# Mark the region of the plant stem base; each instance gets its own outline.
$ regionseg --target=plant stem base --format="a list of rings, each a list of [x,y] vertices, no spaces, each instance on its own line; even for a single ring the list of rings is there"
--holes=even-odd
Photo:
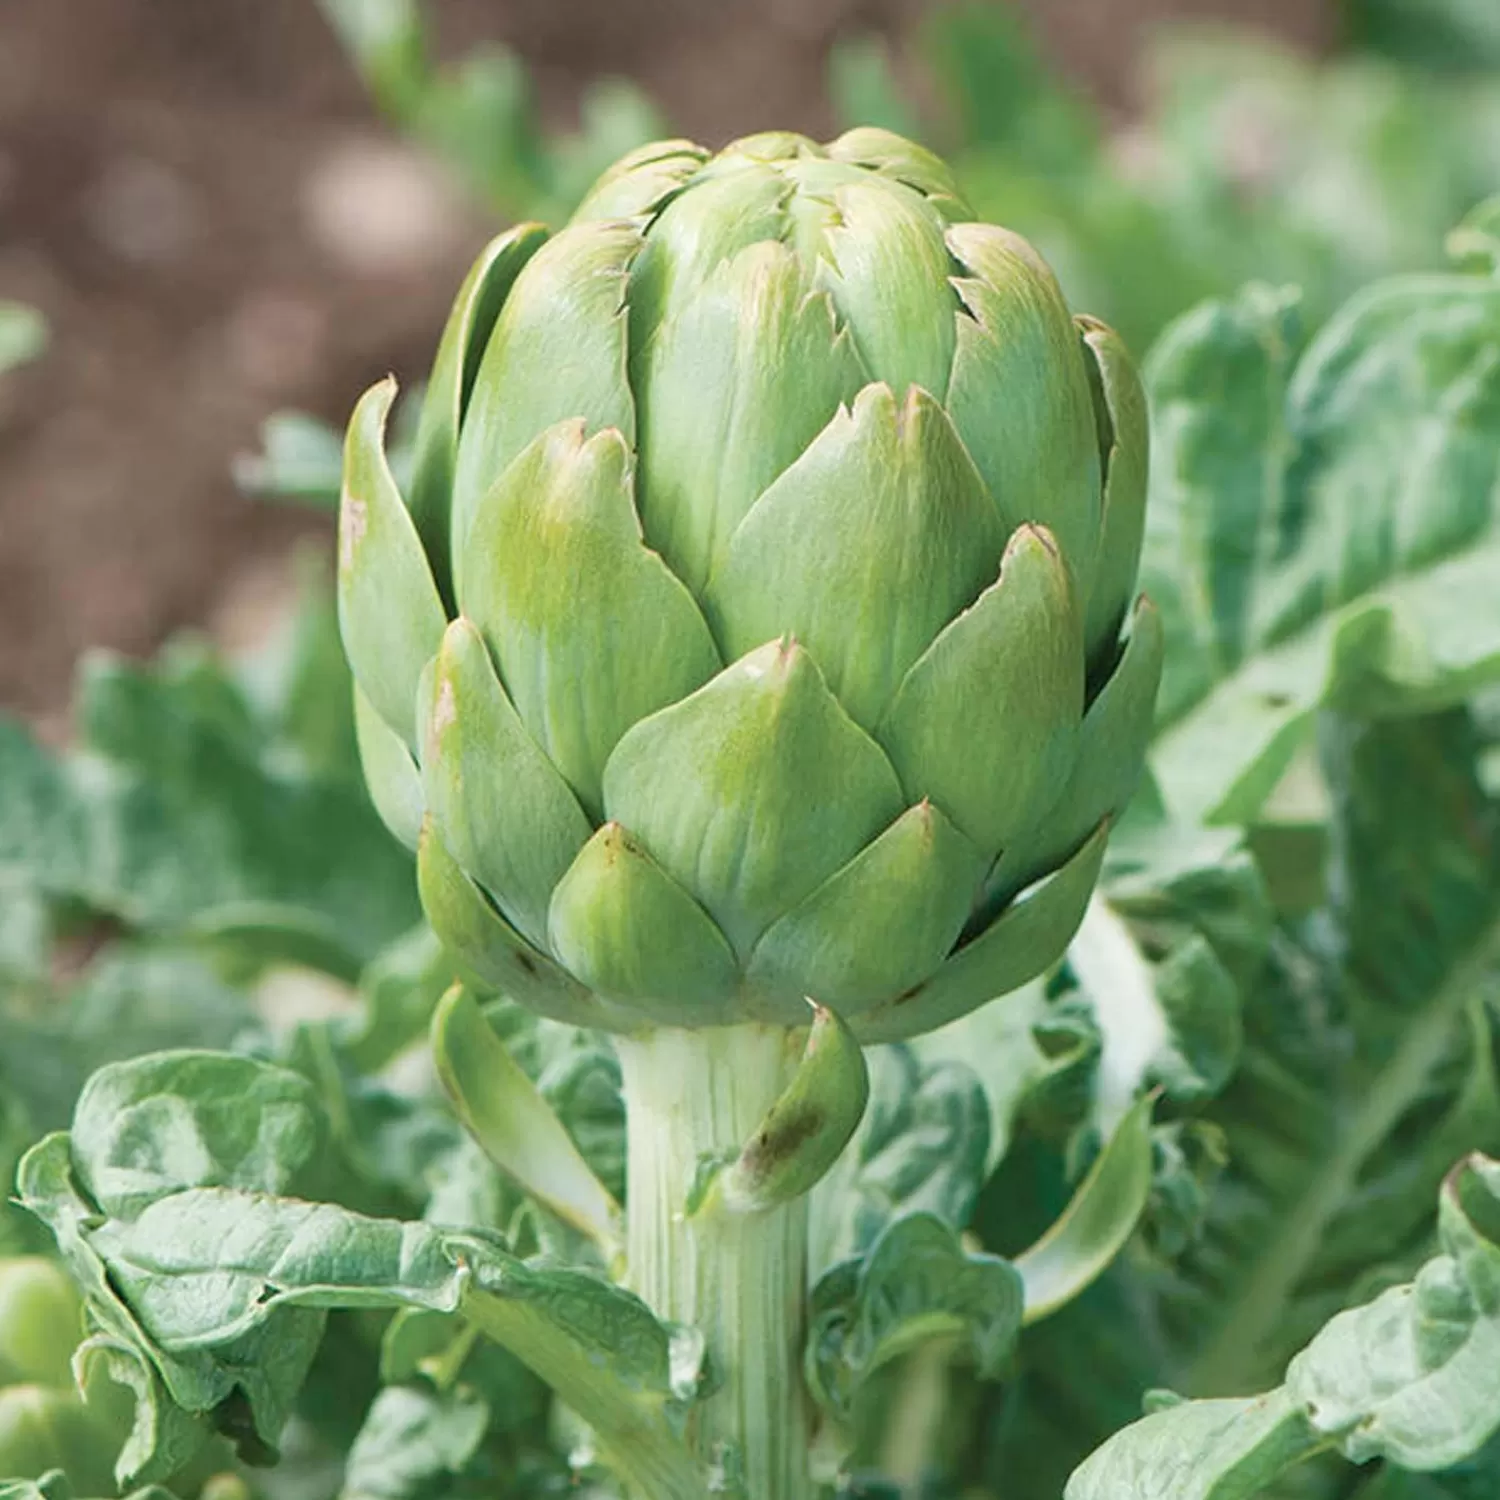
[[[721,1493],[751,1500],[810,1500],[815,1491],[808,1474],[809,1418],[801,1373],[807,1272],[807,1198],[760,1214],[733,1214],[711,1206],[689,1220],[684,1209],[703,1157],[733,1154],[746,1142],[790,1077],[801,1052],[801,1035],[783,1028],[756,1024],[690,1031],[664,1028],[618,1043],[627,1109],[628,1266],[631,1287],[663,1318],[695,1327],[705,1335],[709,1390],[691,1409],[688,1437]]]

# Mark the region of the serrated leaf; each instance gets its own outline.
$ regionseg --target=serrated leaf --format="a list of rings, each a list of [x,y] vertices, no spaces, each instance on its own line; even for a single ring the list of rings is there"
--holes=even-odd
[[[909,1046],[897,1045],[869,1050],[870,1098],[862,1123],[830,1174],[813,1192],[813,1273],[865,1252],[888,1224],[911,1212],[928,1212],[957,1229],[966,1224],[985,1172],[990,1145],[989,1101],[978,1076],[965,1062],[927,1059]]]
[[[1500,1163],[1476,1154],[1456,1167],[1444,1185],[1439,1212],[1440,1248],[1409,1283],[1391,1288],[1373,1301],[1337,1315],[1291,1363],[1283,1385],[1261,1397],[1180,1402],[1155,1412],[1112,1438],[1069,1480],[1064,1500],[1248,1500],[1265,1493],[1281,1472],[1333,1446],[1356,1464],[1380,1457],[1416,1471],[1447,1469],[1481,1450],[1500,1426],[1500,1394],[1492,1375],[1500,1350],[1500,1244],[1493,1237],[1500,1224]]]
[[[422,1500],[436,1489],[461,1478],[483,1442],[491,1418],[488,1404],[473,1390],[436,1393],[416,1385],[395,1385],[382,1389],[347,1457],[342,1500]]]
[[[863,1256],[842,1262],[823,1273],[810,1297],[806,1377],[817,1400],[840,1419],[850,1419],[861,1385],[886,1363],[932,1339],[956,1339],[982,1378],[995,1378],[1019,1331],[1022,1309],[1021,1279],[1013,1267],[999,1257],[966,1252],[955,1230],[931,1214],[908,1214],[887,1227]]]
[[[1253,820],[1324,705],[1358,703],[1364,712],[1408,712],[1455,703],[1500,672],[1500,615],[1488,607],[1499,557],[1493,539],[1500,454],[1488,436],[1500,414],[1500,284],[1482,276],[1393,277],[1351,299],[1293,364],[1296,335],[1285,299],[1258,288],[1188,315],[1163,337],[1146,368],[1154,408],[1153,491],[1142,581],[1162,605],[1169,629],[1169,671],[1153,765],[1178,813],[1221,821]]]
[[[74,1134],[49,1136],[29,1154],[21,1170],[21,1198],[51,1228],[100,1325],[150,1361],[174,1404],[233,1435],[246,1457],[268,1457],[317,1346],[329,1307],[420,1308],[462,1315],[536,1368],[597,1431],[601,1448],[631,1483],[648,1473],[664,1500],[703,1500],[699,1478],[666,1422],[672,1389],[669,1334],[640,1301],[586,1272],[531,1266],[512,1256],[496,1235],[365,1216],[287,1193],[316,1173],[324,1127],[307,1083],[283,1069],[220,1053],[160,1054],[100,1071],[79,1101]]]

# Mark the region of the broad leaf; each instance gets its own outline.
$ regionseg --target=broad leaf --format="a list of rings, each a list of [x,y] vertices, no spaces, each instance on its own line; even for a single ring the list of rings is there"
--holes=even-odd
[[[1500,416],[1500,282],[1477,275],[1428,275],[1382,281],[1348,302],[1302,353],[1292,302],[1255,286],[1228,303],[1211,303],[1180,319],[1155,348],[1145,371],[1153,407],[1153,483],[1142,581],[1164,610],[1170,649],[1153,764],[1166,795],[1181,815],[1240,822],[1253,820],[1325,705],[1358,703],[1363,712],[1410,712],[1455,703],[1500,673],[1500,618],[1490,606],[1500,557],[1495,509],[1500,455],[1491,435]]]
[[[103,1330],[138,1354],[161,1377],[160,1397],[234,1439],[246,1457],[269,1458],[317,1347],[329,1308],[419,1308],[461,1315],[538,1370],[597,1428],[601,1450],[630,1478],[649,1473],[665,1497],[700,1500],[701,1484],[666,1422],[673,1394],[669,1335],[638,1300],[588,1273],[528,1265],[490,1234],[366,1217],[310,1198],[325,1164],[326,1127],[310,1087],[296,1074],[246,1059],[211,1053],[166,1053],[100,1070],[79,1100],[73,1135],[53,1134],[32,1150],[21,1169],[22,1200],[51,1227]],[[167,1470],[169,1456],[159,1448],[120,1472],[122,1484]]]
[[[1001,1258],[966,1251],[954,1230],[932,1214],[914,1213],[892,1222],[863,1255],[840,1263],[824,1273],[811,1293],[806,1375],[813,1394],[831,1413],[846,1422],[852,1417],[860,1389],[882,1366],[933,1339],[956,1340],[982,1379],[997,1376],[1020,1327],[1023,1288],[1016,1270]]]
[[[1259,1398],[1222,1398],[1169,1404],[1113,1437],[1074,1474],[1065,1491],[1068,1500],[1247,1500],[1265,1493],[1281,1472],[1334,1446],[1356,1464],[1382,1457],[1413,1471],[1445,1470],[1476,1453],[1500,1427],[1500,1390],[1493,1377],[1500,1350],[1500,1312],[1494,1292],[1500,1279],[1500,1163],[1476,1154],[1456,1168],[1443,1187],[1439,1216],[1440,1253],[1422,1265],[1413,1281],[1390,1288],[1370,1303],[1338,1314],[1290,1364],[1283,1386]]]

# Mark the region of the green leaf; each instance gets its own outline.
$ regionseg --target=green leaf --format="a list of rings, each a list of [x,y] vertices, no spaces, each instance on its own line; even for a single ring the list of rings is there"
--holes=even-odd
[[[1064,1500],[1252,1500],[1292,1464],[1316,1451],[1320,1445],[1301,1413],[1282,1392],[1259,1398],[1227,1398],[1170,1405],[1129,1428],[1085,1463],[1068,1482]]]
[[[353,687],[355,735],[362,773],[375,810],[388,831],[407,848],[415,852],[426,810],[421,775],[406,742],[382,718],[356,683]]]
[[[211,1427],[196,1414],[181,1409],[168,1396],[161,1377],[138,1347],[107,1334],[95,1334],[80,1345],[73,1359],[80,1387],[90,1395],[101,1387],[128,1392],[134,1404],[132,1423],[115,1459],[115,1478],[122,1486],[144,1475],[176,1479],[184,1468],[202,1465],[210,1456],[217,1457]]]
[[[66,803],[47,855],[53,860],[73,851],[77,870],[53,875],[64,891],[133,925],[165,929],[225,927],[236,910],[288,915],[288,938],[300,955],[313,935],[328,966],[349,976],[416,919],[408,857],[391,842],[356,786],[309,776],[283,760],[255,727],[245,700],[207,657],[168,656],[160,665],[142,669],[102,655],[86,660],[75,710],[81,744],[66,772]],[[275,930],[263,930],[262,947],[274,947]]]
[[[1364,725],[1334,720],[1325,726],[1322,774],[1331,796],[1330,901],[1309,918],[1267,934],[1266,907],[1228,864],[1215,876],[1211,844],[1198,856],[1186,839],[1170,880],[1172,840],[1137,826],[1118,843],[1138,868],[1105,883],[1110,897],[1147,953],[1206,939],[1242,994],[1244,1047],[1235,1077],[1216,1099],[1203,1099],[1215,1053],[1185,1029],[1152,1070],[1171,1089],[1176,1070],[1193,1057],[1200,1124],[1219,1133],[1227,1162],[1206,1207],[1197,1236],[1174,1250],[1168,1276],[1139,1254],[1127,1257],[1081,1302],[1028,1334],[1029,1391],[1015,1430],[1046,1433],[1002,1445],[997,1463],[1030,1470],[1023,1499],[1055,1497],[1067,1456],[1107,1437],[1150,1385],[1166,1381],[1196,1397],[1239,1396],[1277,1382],[1290,1357],[1342,1308],[1410,1276],[1430,1249],[1433,1197],[1455,1157],[1475,1149],[1500,1150],[1500,1114],[1490,998],[1495,957],[1497,814],[1474,775],[1478,744],[1466,715]],[[1158,1136],[1157,1193],[1196,1192],[1168,1153],[1187,1144]],[[1161,1202],[1150,1209],[1171,1237],[1179,1206]],[[1277,1490],[1278,1500],[1324,1493],[1310,1481]],[[1251,960],[1270,935],[1269,963],[1259,971]],[[1080,1365],[1095,1371],[1087,1389],[1075,1381]],[[1106,1002],[1094,1012],[1107,1027],[1112,1009]]]
[[[385,451],[386,422],[397,389],[393,377],[367,390],[351,415],[345,441],[343,486],[339,518],[338,604],[341,635],[355,678],[377,712],[408,746],[416,746],[415,711],[417,687],[423,668],[436,652],[446,623],[445,611],[422,540],[393,477]]]
[[[925,196],[894,179],[863,175],[833,189],[831,214],[822,233],[822,252],[818,264],[818,283],[828,291],[871,378],[886,384],[903,400],[910,385],[917,385],[938,402],[946,400],[959,321],[959,299],[949,281],[951,266],[941,214]]]
[[[1091,594],[1100,540],[1102,447],[1091,388],[1094,358],[1079,336],[1055,276],[1031,245],[1019,236],[990,224],[964,223],[949,229],[946,242],[964,273],[953,281],[968,316],[958,319],[957,343],[947,404],[960,437],[972,455],[1008,532],[1025,523],[1044,525],[1055,538],[1084,600]]]
[[[494,1162],[533,1197],[595,1241],[609,1264],[620,1252],[620,1209],[580,1156],[565,1127],[492,1030],[472,996],[457,985],[441,1001],[432,1019],[432,1046],[438,1074],[463,1123]]]
[[[625,284],[641,243],[640,231],[626,223],[612,222],[569,226],[537,250],[517,277],[489,339],[471,391],[460,438],[453,484],[450,543],[456,564],[470,558],[469,532],[483,500],[507,469],[545,431],[562,422],[580,422],[587,437],[612,428],[626,445],[635,438],[634,404],[626,375]]]
[[[681,189],[707,158],[707,151],[690,141],[653,139],[629,152],[621,153],[596,176],[572,215],[572,222],[635,218],[656,213]]]
[[[427,924],[420,924],[384,950],[361,972],[357,986],[362,1007],[361,1016],[342,1033],[340,1040],[357,1071],[375,1074],[415,1042],[426,1037],[434,1008],[453,980],[453,966]]]
[[[572,1024],[614,1029],[625,1023],[618,1012],[600,1002],[546,954],[532,945],[501,916],[478,886],[464,873],[428,824],[421,837],[418,859],[418,884],[425,915],[462,976],[482,991],[500,991],[544,1015]]]
[[[589,823],[563,776],[527,731],[501,683],[479,630],[462,616],[449,625],[431,673],[424,680],[418,712],[423,786],[434,830],[454,859],[493,897],[506,916],[531,943],[546,946],[547,911],[555,887],[592,831]]]
[[[1152,1181],[1151,1126],[1152,1100],[1149,1096],[1138,1101],[1119,1123],[1061,1216],[1037,1242],[1013,1259],[1024,1285],[1024,1322],[1037,1322],[1080,1294],[1112,1261],[1134,1231],[1146,1204]]]
[[[923,802],[908,810],[851,861],[769,928],[754,946],[745,974],[752,1008],[754,991],[771,991],[783,1007],[809,995],[851,1018],[874,1005],[889,1003],[932,974],[951,950],[969,916],[983,865],[978,852],[931,803]]]
[[[855,1018],[854,1029],[864,1042],[900,1041],[950,1023],[986,1002],[1012,993],[1060,960],[1084,915],[1103,860],[1109,825],[1103,823],[1065,864],[1020,894],[983,930],[959,946],[929,980],[891,1003]]]
[[[1386,1262],[1401,1266],[1428,1225],[1432,1195],[1453,1157],[1469,1149],[1500,1149],[1500,1089],[1493,1057],[1493,1014],[1486,997],[1500,929],[1500,821],[1475,779],[1473,730],[1462,713],[1369,727],[1333,720],[1324,735],[1324,772],[1334,798],[1331,906],[1295,945],[1278,940],[1274,966],[1247,1016],[1247,1054],[1237,1079],[1209,1116],[1226,1131],[1231,1163],[1223,1191],[1239,1200],[1239,1211],[1211,1216],[1208,1241],[1188,1267],[1192,1291],[1168,1316],[1193,1321],[1185,1386],[1195,1394],[1238,1390],[1274,1375],[1291,1351],[1341,1305],[1347,1287]],[[1421,803],[1403,800],[1401,787],[1422,785]]]
[[[1104,682],[1094,692],[1083,717],[1077,758],[1057,804],[1019,839],[1005,849],[985,880],[989,900],[1008,899],[1066,859],[1105,818],[1116,819],[1124,814],[1139,781],[1152,727],[1156,693],[1165,652],[1160,614],[1144,595],[1136,605],[1129,638]]]
[[[413,1385],[394,1385],[381,1390],[347,1458],[342,1495],[348,1500],[420,1500],[438,1487],[462,1478],[469,1463],[478,1455],[489,1425],[490,1407],[476,1392],[465,1390],[438,1393]]]
[[[609,822],[586,843],[554,891],[548,919],[549,946],[565,967],[599,996],[668,1025],[728,1024],[734,1017],[739,975],[734,953],[711,917],[618,823]]]
[[[493,1235],[364,1216],[293,1193],[317,1167],[326,1128],[304,1080],[283,1070],[239,1057],[165,1053],[101,1071],[80,1099],[73,1136],[51,1136],[30,1153],[20,1175],[23,1201],[50,1225],[99,1322],[156,1368],[173,1403],[235,1435],[245,1456],[268,1455],[319,1341],[327,1308],[416,1308],[459,1314],[516,1352],[596,1428],[601,1448],[632,1484],[646,1479],[665,1500],[701,1500],[702,1486],[666,1421],[672,1393],[669,1336],[640,1301],[585,1272],[531,1266],[513,1257]]]
[[[813,443],[844,402],[852,401],[867,379],[845,331],[838,327],[829,298],[810,294],[803,265],[788,247],[772,240],[749,246],[722,264],[691,298],[676,305],[644,356],[636,385],[639,395],[639,452],[638,507],[646,537],[698,597],[723,560],[737,527],[764,491]],[[756,646],[779,631],[774,627],[748,643]]]
[[[1332,1319],[1288,1366],[1284,1385],[1258,1400],[1221,1399],[1174,1404],[1116,1435],[1086,1462],[1067,1486],[1066,1500],[1108,1495],[1114,1500],[1214,1500],[1261,1495],[1280,1471],[1335,1444],[1354,1463],[1383,1458],[1419,1471],[1445,1469],[1477,1452],[1500,1427],[1500,1399],[1491,1374],[1500,1352],[1500,1244],[1493,1237],[1500,1224],[1500,1163],[1476,1154],[1456,1167],[1444,1184],[1439,1210],[1439,1253],[1422,1265],[1414,1279]]]
[[[693,693],[719,670],[719,652],[691,594],[643,540],[633,501],[633,464],[627,433],[611,428],[588,437],[581,417],[547,427],[494,481],[469,514],[466,550],[459,554],[456,581],[460,608],[485,637],[503,686],[530,735],[597,820],[604,768],[621,737],[637,722]]]
[[[1091,669],[1110,654],[1135,593],[1145,525],[1148,484],[1149,413],[1140,375],[1118,334],[1095,318],[1079,317],[1074,320],[1089,364],[1102,464],[1103,495],[1097,570],[1089,593],[1085,637]]]
[[[1164,607],[1169,644],[1163,730],[1153,757],[1159,780],[1179,814],[1226,821],[1253,820],[1325,705],[1358,703],[1364,713],[1431,710],[1460,700],[1500,672],[1500,636],[1492,599],[1497,456],[1487,435],[1500,415],[1500,285],[1490,278],[1430,275],[1391,279],[1352,299],[1291,367],[1293,332],[1287,299],[1254,287],[1229,306],[1212,304],[1188,316],[1166,335],[1147,366],[1155,423],[1153,481],[1143,582]]]
[[[860,726],[874,732],[907,672],[950,621],[967,609],[995,579],[1008,535],[963,444],[939,404],[916,386],[900,401],[888,386],[873,383],[860,392],[851,411],[841,409],[755,502],[735,528],[708,583],[705,609],[727,656],[735,658],[788,631],[809,649],[835,695]]]
[[[967,1223],[987,1167],[991,1135],[988,1100],[976,1071],[961,1061],[927,1062],[904,1045],[869,1050],[870,1100],[853,1139],[828,1176],[815,1188],[812,1201],[812,1264],[816,1275],[834,1263],[862,1255],[890,1223],[910,1213],[925,1212],[958,1229]]]
[[[341,436],[323,420],[299,411],[285,410],[272,413],[261,425],[259,451],[235,458],[232,472],[237,486],[251,496],[293,500],[323,510],[336,511],[340,501],[343,461]]]
[[[842,1020],[828,1008],[816,1005],[803,1055],[790,1079],[735,1158],[715,1179],[707,1212],[719,1206],[732,1213],[756,1213],[787,1203],[811,1190],[836,1162],[860,1123],[868,1098],[868,1075],[862,1049]]]
[[[954,1229],[930,1214],[905,1215],[886,1228],[863,1256],[839,1263],[825,1272],[811,1291],[806,1376],[818,1403],[846,1422],[850,1418],[861,1386],[883,1365],[931,1339],[959,1339],[982,1379],[997,1377],[1020,1328],[1023,1294],[1019,1275],[1004,1259],[965,1252]]]
[[[538,224],[519,225],[492,240],[476,259],[456,297],[437,352],[424,397],[415,438],[411,477],[408,487],[412,517],[445,598],[451,600],[453,564],[449,520],[461,426],[488,339],[517,275],[545,240],[547,232]]]
[[[904,136],[875,124],[864,124],[847,130],[825,147],[828,157],[836,162],[854,164],[895,180],[922,194],[939,214],[949,221],[972,221],[976,215],[965,201],[952,172],[945,161],[913,139],[916,131]]]
[[[1047,815],[1061,795],[1076,759],[1084,704],[1082,619],[1069,570],[1049,532],[1027,524],[1010,536],[996,581],[941,632],[904,675],[876,731],[912,801],[928,797],[988,856]]]

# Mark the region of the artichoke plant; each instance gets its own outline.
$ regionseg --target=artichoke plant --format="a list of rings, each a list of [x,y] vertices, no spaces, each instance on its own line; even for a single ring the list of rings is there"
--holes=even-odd
[[[1149,602],[1133,603],[1147,473],[1145,401],[1129,357],[1108,327],[1071,315],[1053,275],[1025,240],[973,218],[940,160],[889,132],[859,128],[824,146],[788,132],[751,136],[714,155],[680,140],[639,149],[603,176],[564,229],[518,226],[486,247],[459,292],[424,396],[409,477],[398,487],[383,446],[393,381],[366,393],[348,427],[340,534],[340,610],[369,788],[389,827],[417,850],[423,907],[465,975],[547,1015],[618,1034],[629,1114],[629,1279],[665,1316],[705,1324],[725,1389],[705,1407],[703,1448],[738,1446],[756,1500],[802,1494],[788,1360],[795,1364],[804,1209],[765,1203],[731,1231],[683,1230],[683,1199],[702,1163],[751,1139],[791,1077],[809,996],[837,1018],[847,1045],[916,1035],[1018,986],[1058,959],[1083,914],[1108,833],[1140,770],[1160,667],[1161,631]],[[786,1153],[829,1152],[817,1126],[861,1107],[863,1092],[829,1082],[802,1099]],[[737,1384],[746,1295],[758,1299],[758,1391]]]

